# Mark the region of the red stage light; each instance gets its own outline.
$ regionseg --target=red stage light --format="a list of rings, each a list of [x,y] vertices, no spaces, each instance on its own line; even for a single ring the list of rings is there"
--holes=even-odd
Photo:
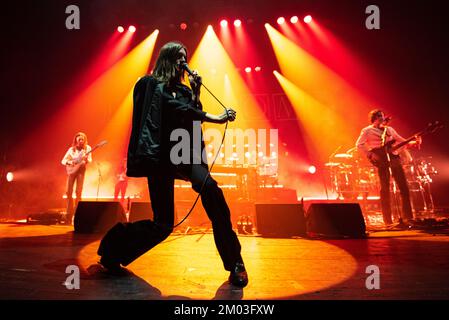
[[[252,69],[250,68],[252,67],[246,67],[245,70],[246,73],[250,73]]]
[[[128,31],[132,33],[134,33],[136,31],[136,27],[132,25],[130,27],[129,25]]]
[[[280,17],[277,19],[277,23],[280,25],[284,24],[285,22],[285,18],[284,17]]]
[[[259,66],[257,66],[253,69],[257,72],[261,71],[261,67]]]
[[[123,33],[124,31],[124,27],[120,26],[119,27],[118,25],[117,30],[119,33]]]
[[[6,179],[8,182],[12,182],[14,179],[14,174],[12,172],[8,172],[6,175]]]
[[[300,19],[296,16],[294,16],[290,18],[290,22],[293,24],[296,24],[299,20]]]
[[[182,30],[186,30],[187,28],[187,24],[185,23],[181,23],[180,26],[181,31]]]
[[[242,20],[236,19],[234,22],[234,26],[236,27],[240,27],[242,22],[240,21]]]
[[[304,17],[304,22],[308,24],[312,21],[312,16],[310,15],[308,15]]]
[[[228,25],[228,21],[224,19],[220,22],[221,27],[227,27]]]
[[[316,172],[316,167],[312,165],[310,167],[309,165],[308,172],[311,174],[315,174]]]

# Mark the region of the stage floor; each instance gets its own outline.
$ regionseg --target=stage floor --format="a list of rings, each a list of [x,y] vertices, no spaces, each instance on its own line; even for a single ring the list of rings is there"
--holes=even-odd
[[[215,247],[211,230],[204,230],[186,234],[178,232],[128,266],[129,276],[115,277],[99,272],[96,252],[99,242],[99,236],[74,234],[73,227],[58,225],[51,226],[18,224],[0,224],[0,299],[90,299],[147,299],[151,300],[170,299],[342,299],[449,299],[449,234],[448,230],[432,231],[387,231],[370,233],[367,239],[326,240],[265,238],[249,235],[239,236],[242,246],[242,252],[250,278],[249,286],[241,290],[227,284],[227,276]],[[366,286],[366,268],[371,265],[379,266],[380,273],[380,289],[368,290]],[[78,266],[80,271],[80,289],[69,290],[64,284],[70,275],[65,269],[70,265]]]

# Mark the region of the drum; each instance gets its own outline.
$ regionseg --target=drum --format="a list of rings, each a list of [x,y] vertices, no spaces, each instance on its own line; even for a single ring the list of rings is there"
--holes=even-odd
[[[420,158],[415,161],[419,178],[423,183],[431,183],[433,180],[433,176],[437,175],[438,173],[436,169],[432,164],[431,161],[432,157],[429,157],[425,158]]]
[[[369,166],[361,166],[357,167],[356,188],[362,193],[368,196],[378,196],[380,189],[380,184],[376,167],[371,165]]]
[[[352,166],[348,165],[341,164],[337,166],[330,166],[329,169],[331,183],[332,189],[335,193],[338,193],[338,196],[347,199],[352,199],[357,198],[356,183],[354,175],[352,170],[353,170]]]
[[[406,164],[408,165],[403,165],[403,169],[407,180],[409,184],[412,184],[420,181],[420,176],[416,166],[412,164]]]

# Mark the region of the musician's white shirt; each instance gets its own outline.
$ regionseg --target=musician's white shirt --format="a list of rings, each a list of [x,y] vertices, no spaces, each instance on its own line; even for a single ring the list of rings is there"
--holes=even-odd
[[[69,148],[61,162],[63,166],[68,164],[66,163],[70,160],[77,159],[80,155],[82,153],[84,154],[91,151],[92,148],[88,145],[87,145],[85,150],[83,149],[79,150],[76,148],[71,147]],[[88,156],[88,163],[91,163],[92,161],[92,153],[89,153]]]
[[[356,144],[357,149],[360,150],[366,154],[371,150],[375,148],[378,148],[382,146],[382,136],[384,132],[384,128],[378,128],[372,125],[369,125],[361,130],[360,136],[358,138]],[[386,126],[386,130],[385,143],[390,142],[388,141],[394,140],[398,143],[406,140],[396,132],[396,130],[389,126]],[[400,150],[396,150],[395,155]]]

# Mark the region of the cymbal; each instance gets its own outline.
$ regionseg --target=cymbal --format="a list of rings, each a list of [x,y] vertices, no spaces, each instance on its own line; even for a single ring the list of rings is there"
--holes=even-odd
[[[340,153],[342,154],[335,154],[334,157],[337,158],[350,158],[354,157],[350,154],[344,153]]]
[[[332,162],[325,163],[325,166],[330,167],[335,167],[340,165],[340,163],[333,162]]]
[[[357,147],[354,147],[346,151],[347,154],[352,154],[352,153],[357,151]]]

